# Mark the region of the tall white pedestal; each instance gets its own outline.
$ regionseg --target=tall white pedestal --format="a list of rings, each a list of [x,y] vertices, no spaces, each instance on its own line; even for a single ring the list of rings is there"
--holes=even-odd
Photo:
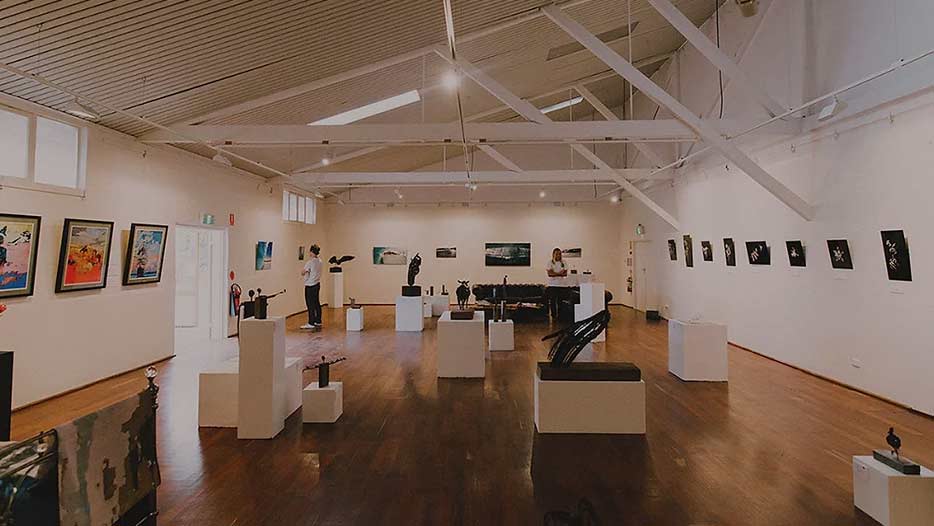
[[[437,376],[443,378],[481,378],[485,376],[486,353],[484,347],[484,311],[475,311],[473,320],[452,320],[450,311],[445,311],[437,323]]]
[[[364,326],[364,311],[362,307],[357,308],[349,308],[346,312],[346,331],[362,331]]]
[[[853,467],[854,505],[877,521],[885,526],[918,526],[934,524],[934,472],[922,467],[920,475],[905,475],[876,460],[871,456],[853,456]]]
[[[646,434],[645,401],[645,381],[542,381],[537,370],[534,374],[534,418],[538,433],[589,433],[612,434]]]
[[[574,306],[575,321],[580,321],[588,318],[604,310],[605,310],[605,285],[602,283],[580,283],[580,303]],[[606,331],[603,331],[592,341],[597,342],[602,342],[606,340]]]
[[[328,303],[331,308],[342,308],[344,303],[344,275],[343,271],[338,273],[329,273],[332,277],[332,283],[330,300]]]
[[[436,317],[440,317],[445,311],[449,310],[450,306],[450,295],[440,295],[430,296],[430,299],[432,307],[432,316]]]
[[[514,351],[514,324],[512,320],[506,320],[504,321],[492,321],[488,324],[489,330],[489,351]]]
[[[271,317],[265,320],[250,318],[240,321],[240,347],[238,397],[238,439],[267,439],[275,437],[284,427],[285,411],[285,319],[281,317]]]
[[[342,382],[329,382],[328,387],[320,388],[317,382],[312,382],[303,390],[303,423],[332,423],[337,421],[342,414]]]
[[[412,297],[400,296],[396,296],[395,309],[395,328],[397,332],[422,332],[424,320],[423,313],[423,305],[421,296]]]
[[[727,327],[721,324],[684,322],[677,320],[669,320],[669,371],[683,380],[690,381],[728,381]]]
[[[430,296],[423,296],[423,318],[431,318],[433,315],[433,309]]]

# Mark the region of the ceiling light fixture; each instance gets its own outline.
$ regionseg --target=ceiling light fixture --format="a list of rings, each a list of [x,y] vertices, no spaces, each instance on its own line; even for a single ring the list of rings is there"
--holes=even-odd
[[[323,193],[319,190],[316,189],[313,193],[314,197],[318,199],[324,199],[325,197]]]
[[[441,84],[446,88],[453,91],[459,86],[460,82],[460,78],[459,74],[455,71],[451,70],[447,70],[442,74],[441,79]]]
[[[328,125],[342,125],[352,123],[376,115],[383,113],[417,102],[421,100],[418,90],[412,90],[401,94],[378,101],[323,119],[307,124],[311,126]]]
[[[756,15],[758,11],[758,0],[735,0],[735,1],[744,17],[751,17]]]
[[[328,166],[329,165],[331,161],[330,161],[329,157],[326,156],[321,159],[321,165],[326,166]]]
[[[65,112],[73,116],[96,122],[100,120],[101,116],[87,105],[83,104],[75,98],[65,104],[63,109]]]
[[[543,188],[539,193],[539,198],[545,198],[546,196],[547,195],[545,190]]]
[[[395,194],[399,200],[401,200],[405,197],[404,196],[399,189],[400,188],[395,188],[394,191]]]
[[[572,106],[578,104],[583,101],[583,96],[578,96],[546,107],[539,110],[543,113],[549,113]]]
[[[619,196],[617,194],[613,194],[610,198],[611,203],[618,203],[620,199],[619,200]]]
[[[212,160],[218,163],[228,167],[232,167],[232,161],[224,155],[219,150],[212,158]]]

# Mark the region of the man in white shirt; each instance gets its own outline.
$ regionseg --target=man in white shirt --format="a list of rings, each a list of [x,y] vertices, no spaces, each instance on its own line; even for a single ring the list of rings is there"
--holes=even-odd
[[[304,267],[302,274],[304,281],[305,299],[308,315],[308,322],[300,327],[303,329],[320,329],[322,325],[321,318],[322,311],[320,301],[320,281],[323,264],[319,257],[320,249],[315,243],[310,248],[311,257]]]
[[[566,264],[562,261],[562,254],[560,248],[554,248],[551,259],[546,267],[547,276],[546,299],[550,315],[553,321],[558,319],[558,310],[559,302],[566,296],[567,280],[568,273]]]

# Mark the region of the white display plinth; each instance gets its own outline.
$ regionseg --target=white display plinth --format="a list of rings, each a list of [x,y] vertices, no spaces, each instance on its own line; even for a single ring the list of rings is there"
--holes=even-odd
[[[440,317],[445,311],[449,310],[450,306],[450,295],[437,295],[435,296],[431,296],[430,299],[432,307],[432,316],[436,317]]]
[[[303,359],[295,357],[286,357],[285,362],[285,370],[284,374],[285,378],[284,416],[286,419],[302,406],[302,386]]]
[[[328,387],[318,388],[318,382],[312,382],[302,391],[303,403],[303,423],[332,423],[337,421],[342,414],[342,382],[329,382]]]
[[[422,296],[411,297],[401,296],[396,297],[395,308],[395,327],[397,332],[421,332],[424,324]]]
[[[632,382],[620,381],[541,381],[537,370],[534,374],[534,418],[538,433],[590,433],[613,434],[646,434],[645,402],[645,381]]]
[[[668,327],[669,351],[669,371],[683,380],[690,381],[728,381],[728,372],[727,327],[721,324],[684,322],[677,320],[669,320]]]
[[[491,321],[489,324],[489,351],[514,351],[514,324],[512,320],[506,320],[504,321]]]
[[[432,306],[431,301],[429,296],[423,296],[423,318],[432,318]]]
[[[235,358],[223,362],[199,373],[198,423],[199,427],[210,427],[233,428],[237,427],[238,417],[237,403],[238,399],[239,361]]]
[[[854,505],[884,526],[918,526],[934,524],[934,472],[922,467],[920,475],[905,475],[876,460],[871,456],[853,456],[853,473]]]
[[[334,308],[342,308],[344,303],[344,274],[342,271],[337,273],[329,273],[332,277],[332,283],[329,307]]]
[[[364,326],[364,312],[362,307],[357,308],[348,308],[346,312],[346,331],[362,331]]]
[[[285,319],[281,317],[271,317],[264,320],[249,318],[241,321],[239,334],[240,346],[238,402],[238,439],[267,439],[275,437],[284,427],[285,411]]]
[[[437,322],[437,376],[443,378],[481,378],[485,376],[486,355],[484,347],[484,333],[485,317],[483,311],[475,311],[473,320],[451,320],[451,311],[445,311]]]
[[[579,287],[580,289],[580,303],[574,306],[574,311],[575,321],[581,321],[605,310],[605,287],[603,283],[581,283]],[[606,340],[606,331],[603,331],[592,341],[597,342],[602,342]]]

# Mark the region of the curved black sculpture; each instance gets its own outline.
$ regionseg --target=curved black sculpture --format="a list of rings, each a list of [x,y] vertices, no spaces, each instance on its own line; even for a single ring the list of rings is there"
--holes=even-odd
[[[588,318],[572,324],[542,338],[542,342],[551,339],[555,339],[549,351],[548,357],[553,367],[568,367],[582,350],[588,344],[607,328],[610,318],[609,310],[603,310]]]
[[[409,262],[408,273],[407,286],[403,286],[402,291],[402,295],[411,297],[414,296],[421,296],[421,287],[415,285],[415,280],[420,271],[420,267],[422,260],[418,252]]]
[[[466,309],[471,292],[469,286],[469,281],[463,280],[458,280],[459,285],[455,292],[456,292],[457,302],[459,309]]]
[[[355,255],[345,255],[338,258],[337,256],[333,256],[327,261],[332,265],[329,269],[329,272],[334,273],[338,273],[342,272],[341,264],[355,259]]]

